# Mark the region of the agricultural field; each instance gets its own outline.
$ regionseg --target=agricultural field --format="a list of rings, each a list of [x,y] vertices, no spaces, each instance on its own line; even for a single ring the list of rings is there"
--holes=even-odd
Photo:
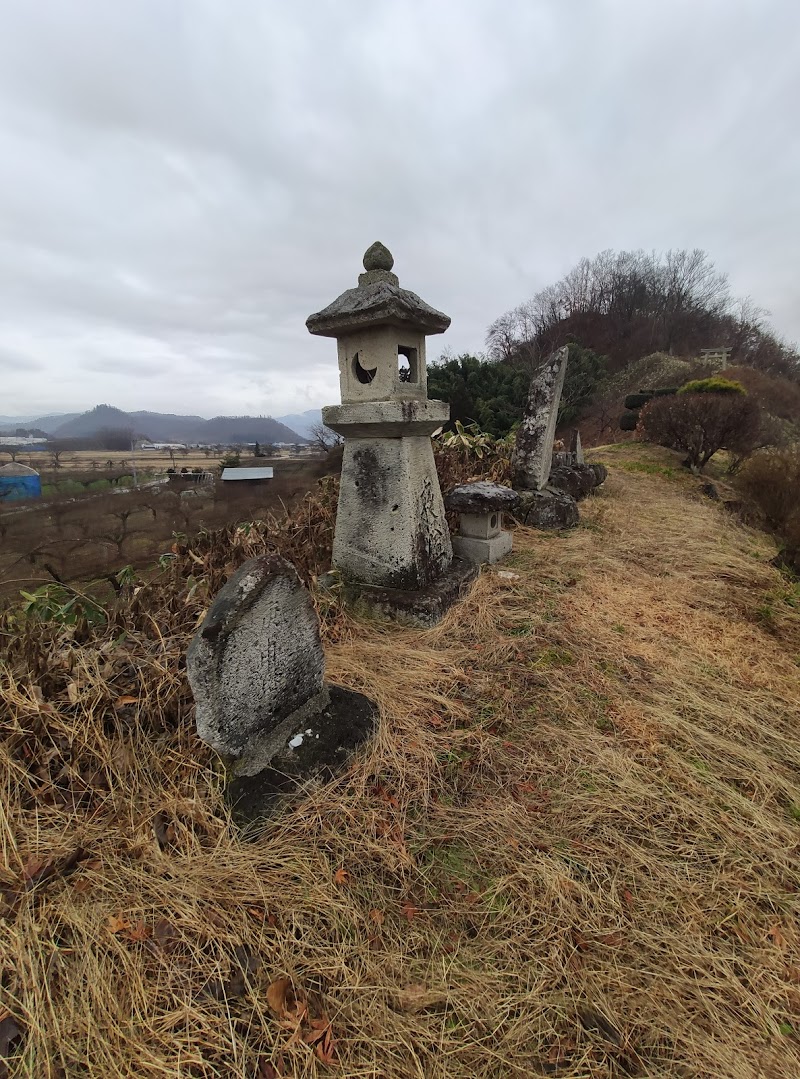
[[[138,477],[152,478],[166,473],[168,468],[218,470],[221,459],[232,451],[225,449],[193,449],[168,451],[164,450],[138,451],[76,450],[58,451],[54,453],[21,451],[15,455],[18,462],[33,468],[42,476],[44,494],[75,493],[87,488],[100,489],[110,485],[108,477],[120,477],[115,481],[129,485],[133,483],[134,467]],[[277,465],[286,466],[288,462],[305,462],[316,458],[308,452],[297,455],[283,451],[279,454],[255,459],[241,453],[241,464],[246,465]],[[0,464],[6,463],[12,458],[0,448]]]
[[[138,487],[134,489],[132,471],[127,470],[127,459],[121,458],[112,469],[80,470],[85,458],[67,460],[61,469],[42,473],[44,495],[40,500],[8,503],[0,505],[0,600],[56,581],[67,583],[103,578],[114,588],[114,575],[126,565],[142,569],[168,550],[176,537],[277,511],[308,492],[330,465],[327,459],[306,456],[269,459],[275,478],[257,486],[223,483],[219,477],[219,461],[210,462],[217,476],[213,484],[201,486],[165,478],[163,466],[158,474],[137,470]]]

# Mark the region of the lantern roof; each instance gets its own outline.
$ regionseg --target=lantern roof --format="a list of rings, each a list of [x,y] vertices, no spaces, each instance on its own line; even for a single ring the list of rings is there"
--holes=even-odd
[[[442,333],[450,326],[450,317],[425,303],[417,294],[400,287],[397,275],[392,272],[394,261],[391,253],[381,242],[375,242],[366,251],[363,259],[364,271],[358,278],[358,286],[347,290],[325,308],[309,316],[305,323],[311,334],[336,338],[362,329],[388,325],[420,331],[426,335]]]

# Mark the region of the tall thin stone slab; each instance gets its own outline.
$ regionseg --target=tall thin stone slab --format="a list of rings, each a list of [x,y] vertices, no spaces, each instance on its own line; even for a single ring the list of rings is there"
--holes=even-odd
[[[576,428],[572,436],[570,449],[572,454],[572,464],[584,465],[585,461],[581,440],[580,431]]]
[[[524,415],[517,434],[516,444],[512,458],[512,479],[514,488],[528,490],[542,490],[547,483],[552,464],[553,448],[558,412],[569,353],[566,345],[551,354],[531,382]]]
[[[227,582],[213,602],[187,651],[187,675],[195,698],[197,734],[223,757],[228,769],[228,794],[240,816],[249,819],[265,814],[279,794],[288,793],[315,775],[334,772],[372,728],[376,709],[363,696],[326,685],[318,619],[311,598],[291,564],[276,555],[250,559]]]

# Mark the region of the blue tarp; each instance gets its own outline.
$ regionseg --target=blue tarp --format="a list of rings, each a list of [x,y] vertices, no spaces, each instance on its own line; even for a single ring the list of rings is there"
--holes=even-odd
[[[41,483],[39,475],[26,475],[24,476],[0,476],[0,505],[9,501],[41,497]]]

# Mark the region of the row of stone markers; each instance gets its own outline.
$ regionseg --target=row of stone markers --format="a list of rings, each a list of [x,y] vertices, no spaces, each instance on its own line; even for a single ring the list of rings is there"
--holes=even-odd
[[[306,321],[310,333],[337,339],[342,404],[323,408],[323,423],[345,437],[331,574],[340,581],[346,601],[356,608],[421,625],[432,625],[467,592],[483,562],[496,562],[511,550],[512,534],[502,528],[504,511],[537,528],[568,528],[579,520],[576,502],[606,477],[599,466],[585,465],[578,437],[567,460],[553,460],[553,443],[568,354],[567,347],[552,354],[532,382],[512,461],[513,489],[488,482],[461,485],[442,497],[432,450],[431,434],[449,419],[449,404],[427,398],[426,336],[445,332],[451,319],[399,285],[390,251],[378,242],[366,251],[358,284]],[[198,734],[224,758],[228,771],[227,793],[238,819],[248,822],[267,815],[286,796],[310,780],[334,774],[374,727],[378,709],[366,697],[324,683],[324,659],[315,607],[292,566],[274,555],[247,561],[219,592],[188,650],[187,673],[195,697]],[[459,534],[451,539],[444,508],[460,513]]]

